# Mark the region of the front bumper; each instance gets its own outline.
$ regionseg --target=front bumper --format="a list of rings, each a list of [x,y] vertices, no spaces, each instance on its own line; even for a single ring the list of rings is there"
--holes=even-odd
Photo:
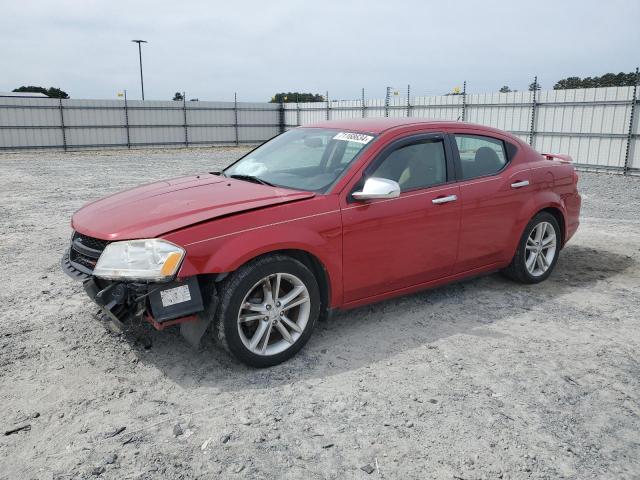
[[[61,268],[65,274],[66,274],[74,280],[85,281],[93,277],[91,275],[85,271],[81,270],[72,264],[70,260],[70,251],[68,248],[63,255],[60,261]]]
[[[61,259],[61,268],[69,276],[75,280],[82,281],[85,292],[99,307],[102,313],[112,322],[121,327],[136,320],[144,319],[153,325],[156,329],[161,330],[167,326],[197,319],[196,315],[204,310],[204,305],[200,285],[197,277],[190,277],[181,282],[176,280],[165,283],[144,283],[103,280],[75,267],[69,259],[68,250]]]

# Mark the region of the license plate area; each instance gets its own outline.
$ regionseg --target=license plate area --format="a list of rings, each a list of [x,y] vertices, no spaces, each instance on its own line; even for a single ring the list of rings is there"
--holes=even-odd
[[[182,282],[174,281],[153,289],[152,293],[149,296],[149,300],[153,317],[159,323],[193,314],[203,310],[203,303],[197,277],[191,277]]]

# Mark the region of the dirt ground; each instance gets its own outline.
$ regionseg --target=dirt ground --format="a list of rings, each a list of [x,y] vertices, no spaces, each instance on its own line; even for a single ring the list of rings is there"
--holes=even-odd
[[[210,170],[236,159],[243,149],[212,149],[0,154],[0,260],[2,267],[0,298],[0,479],[133,478],[221,478],[554,479],[640,479],[640,179],[582,173],[580,187],[584,195],[582,226],[561,255],[555,273],[543,284],[528,287],[511,282],[496,274],[343,313],[319,326],[301,354],[281,366],[258,371],[242,366],[210,342],[201,351],[193,351],[174,330],[159,332],[145,326],[151,346],[131,334],[123,337],[110,333],[92,315],[97,311],[80,287],[60,271],[59,260],[70,239],[69,216],[85,202],[145,181]]]

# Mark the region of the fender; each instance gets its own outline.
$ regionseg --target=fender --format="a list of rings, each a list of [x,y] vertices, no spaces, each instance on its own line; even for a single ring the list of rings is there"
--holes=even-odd
[[[560,211],[563,218],[564,229],[563,233],[563,239],[567,239],[567,209],[561,196],[554,192],[548,191],[539,191],[532,195],[523,206],[519,215],[520,220],[516,226],[512,237],[514,240],[508,251],[508,261],[510,262],[516,251],[525,229],[530,220],[540,211],[549,208],[554,208]]]
[[[183,246],[187,254],[178,274],[179,279],[195,275],[232,272],[251,260],[263,254],[281,250],[298,250],[314,256],[325,269],[329,283],[330,298],[329,305],[333,308],[342,302],[342,268],[341,264],[342,254],[341,219],[339,210],[318,215],[280,223],[260,225],[200,241],[190,243],[181,237],[180,232],[165,238]],[[191,233],[189,238],[199,238]]]

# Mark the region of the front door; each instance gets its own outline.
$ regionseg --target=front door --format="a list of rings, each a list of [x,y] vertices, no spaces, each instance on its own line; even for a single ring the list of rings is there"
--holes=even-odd
[[[343,277],[345,302],[350,302],[416,285],[446,276],[451,273],[456,257],[460,216],[459,186],[451,182],[453,175],[448,146],[443,135],[422,134],[404,138],[391,144],[367,167],[363,178],[379,177],[397,181],[402,189],[398,198],[363,201],[354,201],[350,195],[346,198],[342,209],[343,231]]]

